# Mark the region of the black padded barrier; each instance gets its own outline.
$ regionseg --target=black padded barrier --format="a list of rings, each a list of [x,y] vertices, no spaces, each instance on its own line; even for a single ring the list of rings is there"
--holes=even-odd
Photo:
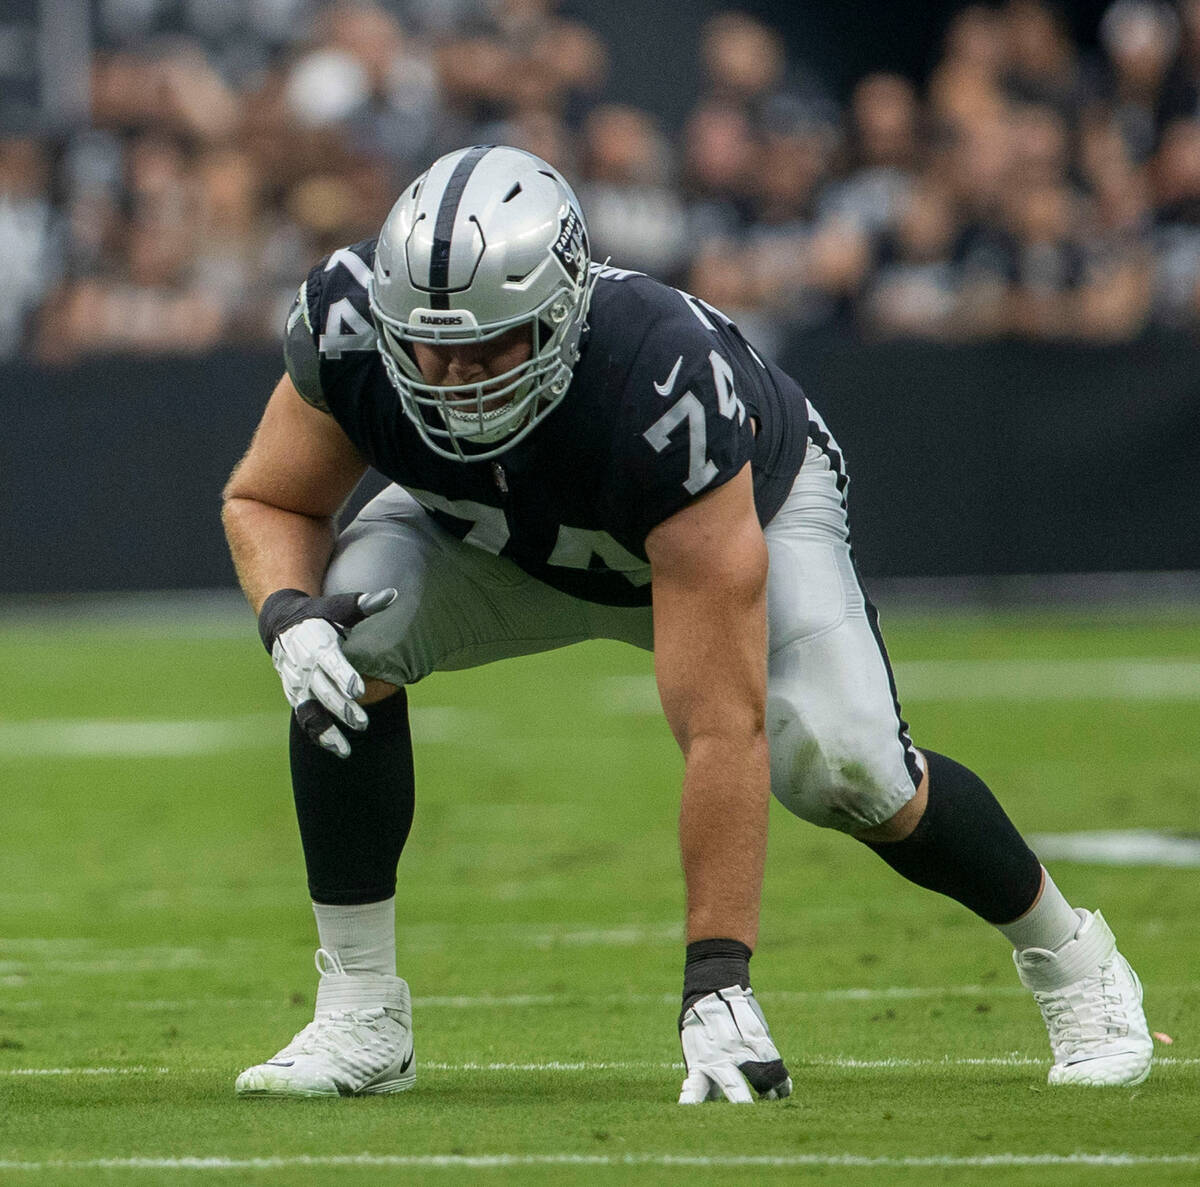
[[[851,475],[850,504],[856,554],[864,575],[885,577],[1200,569],[1200,340],[1190,335],[1159,335],[1131,345],[866,343],[829,333],[792,338],[781,362],[800,380],[843,447]],[[219,490],[243,451],[282,367],[279,352],[225,350],[201,357],[95,360],[67,370],[9,363],[0,374],[0,594],[228,587],[234,583],[219,524]]]

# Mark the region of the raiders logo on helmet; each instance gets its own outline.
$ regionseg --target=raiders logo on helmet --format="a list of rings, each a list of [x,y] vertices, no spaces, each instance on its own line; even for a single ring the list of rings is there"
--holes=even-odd
[[[560,221],[560,229],[551,249],[573,281],[578,282],[589,257],[586,234],[582,220],[571,207],[568,205]]]

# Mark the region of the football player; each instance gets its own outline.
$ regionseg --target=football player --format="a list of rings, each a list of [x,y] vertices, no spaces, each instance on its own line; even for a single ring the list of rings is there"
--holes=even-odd
[[[652,649],[663,710],[685,758],[679,830],[688,902],[680,1029],[686,1071],[679,1102],[786,1097],[792,1083],[751,987],[771,791],[795,816],[854,836],[910,881],[958,900],[1012,942],[1018,974],[1041,1008],[1052,1046],[1051,1084],[1132,1085],[1147,1077],[1152,1057],[1139,986],[1102,915],[1070,906],[978,775],[909,738],[875,615],[850,558],[843,455],[796,382],[762,357],[718,309],[649,277],[591,263],[584,215],[568,183],[547,162],[507,146],[475,146],[443,156],[402,193],[377,238],[337,250],[308,274],[286,324],[285,373],[225,494],[224,521],[240,579],[293,709],[289,758],[319,946],[315,1018],[285,1048],[237,1077],[239,1095],[355,1095],[404,1091],[415,1083],[410,989],[395,973],[395,869],[411,823],[415,790],[405,688],[428,674],[602,637]],[[370,464],[393,482],[338,535],[334,517]]]

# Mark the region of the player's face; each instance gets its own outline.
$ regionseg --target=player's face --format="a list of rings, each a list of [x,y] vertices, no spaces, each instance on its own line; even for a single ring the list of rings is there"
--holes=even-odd
[[[416,342],[412,347],[416,361],[427,383],[440,386],[452,386],[482,383],[502,375],[528,360],[532,353],[531,329],[527,326],[518,326],[486,342],[430,345]],[[485,402],[484,411],[493,411]]]

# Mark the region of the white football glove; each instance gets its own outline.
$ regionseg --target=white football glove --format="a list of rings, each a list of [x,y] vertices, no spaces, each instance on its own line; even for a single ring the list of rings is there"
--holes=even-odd
[[[771,1036],[761,1009],[751,989],[735,985],[701,997],[685,1011],[680,1024],[680,1034],[687,1074],[683,1083],[678,1104],[696,1104],[724,1097],[735,1103],[752,1103],[751,1085],[762,1099],[781,1099],[791,1094],[792,1082]]]
[[[354,700],[366,690],[362,678],[345,657],[340,646],[352,626],[392,604],[398,593],[394,588],[367,594],[346,594],[315,598],[294,590],[278,590],[264,602],[259,618],[260,633],[283,684],[284,691],[301,727],[314,742],[343,759],[350,755],[350,746],[338,723],[360,732],[368,726],[368,715]]]

